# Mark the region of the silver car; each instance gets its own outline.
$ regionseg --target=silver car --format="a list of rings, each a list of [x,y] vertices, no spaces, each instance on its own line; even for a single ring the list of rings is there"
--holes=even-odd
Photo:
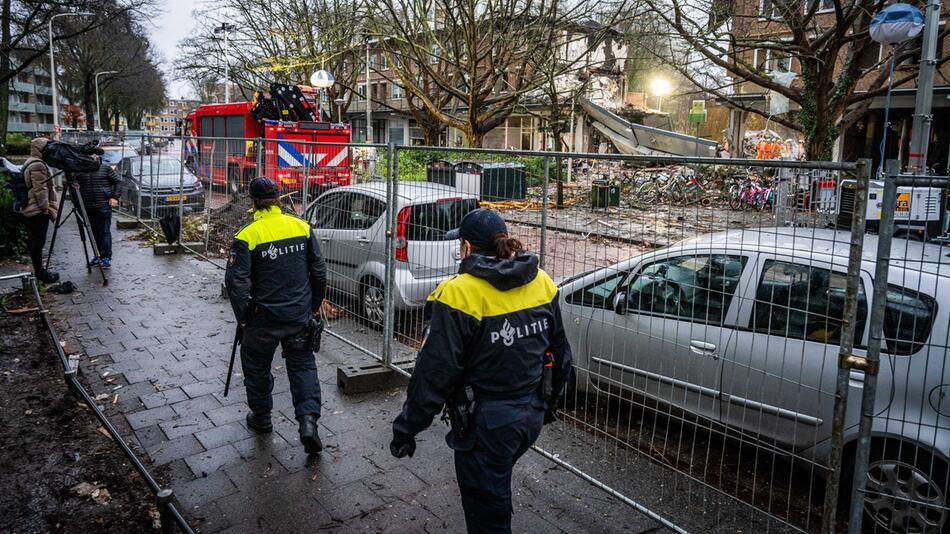
[[[847,274],[849,233],[828,230],[762,228],[731,231],[688,240],[569,280],[561,286],[562,311],[575,356],[576,385],[579,391],[626,392],[680,409],[705,422],[725,425],[744,440],[770,447],[774,444],[806,462],[827,465]],[[865,512],[878,526],[892,531],[939,532],[947,528],[947,471],[950,454],[950,305],[950,248],[895,239],[891,253],[882,353]],[[865,355],[869,334],[868,322],[877,244],[876,235],[865,238],[854,354]],[[845,434],[844,495],[850,482],[847,459],[853,458],[864,375],[852,370]]]
[[[376,181],[332,189],[322,194],[306,209],[306,216],[318,235],[322,252],[327,262],[329,286],[357,298],[360,306],[359,316],[373,324],[381,324],[384,316],[383,298],[386,258],[386,183]],[[477,201],[473,195],[460,193],[453,187],[425,182],[401,182],[398,187],[398,199],[395,207],[396,233],[394,300],[396,309],[404,310],[422,307],[438,283],[457,272],[459,260],[459,244],[457,240],[445,240],[445,232],[457,227],[462,217],[476,207]]]

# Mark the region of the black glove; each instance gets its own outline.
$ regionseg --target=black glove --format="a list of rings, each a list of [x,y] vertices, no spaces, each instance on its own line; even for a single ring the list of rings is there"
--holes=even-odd
[[[414,437],[398,432],[394,431],[393,435],[393,439],[390,444],[390,450],[392,455],[397,458],[403,458],[407,456],[412,457],[415,451],[416,445]]]
[[[557,413],[556,408],[550,408],[545,410],[543,425],[547,425],[556,421],[560,419]]]

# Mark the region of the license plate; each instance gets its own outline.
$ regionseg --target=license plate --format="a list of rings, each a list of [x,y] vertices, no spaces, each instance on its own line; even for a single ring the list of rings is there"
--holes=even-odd
[[[171,195],[166,197],[167,202],[177,202],[183,199],[185,197],[181,195]]]

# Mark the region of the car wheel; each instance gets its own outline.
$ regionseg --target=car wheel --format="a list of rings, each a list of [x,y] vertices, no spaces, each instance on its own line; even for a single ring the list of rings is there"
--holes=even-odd
[[[864,500],[865,530],[881,529],[888,532],[913,533],[940,533],[948,526],[947,493],[947,466],[929,453],[909,443],[893,440],[879,440],[872,444],[867,476],[866,496]],[[846,499],[852,492],[842,492],[842,498]]]
[[[370,277],[365,279],[361,282],[360,293],[360,320],[367,325],[377,329],[382,328],[385,315],[385,294],[382,283],[375,278]]]

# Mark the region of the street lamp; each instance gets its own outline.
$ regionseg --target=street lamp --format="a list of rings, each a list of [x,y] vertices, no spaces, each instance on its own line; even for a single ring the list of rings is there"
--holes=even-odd
[[[671,91],[671,83],[665,78],[659,77],[653,79],[650,83],[650,92],[658,98],[658,111],[662,111],[662,97],[668,95]]]
[[[225,103],[230,103],[229,70],[229,33],[235,30],[236,26],[228,23],[222,22],[221,25],[214,29],[214,34],[223,33],[224,47],[223,45],[225,70],[224,78],[225,92]]]
[[[322,120],[322,108],[323,98],[326,90],[334,85],[335,80],[332,74],[324,69],[320,69],[312,74],[310,80],[312,86],[320,90],[318,109],[320,112],[319,120]],[[332,115],[332,110],[329,114],[327,115]]]
[[[50,60],[50,69],[52,92],[53,123],[54,127],[53,135],[55,136],[59,129],[58,95],[56,77],[56,72],[54,56],[53,35],[52,25],[55,18],[65,16],[93,16],[95,13],[87,12],[80,12],[76,13],[62,13],[51,16],[48,22],[48,29]]]
[[[115,74],[119,71],[103,71],[101,72],[97,72],[94,77],[95,79],[96,105],[96,112],[95,121],[96,129],[100,131],[102,130],[101,123],[100,100],[99,97],[99,76],[105,74]]]

